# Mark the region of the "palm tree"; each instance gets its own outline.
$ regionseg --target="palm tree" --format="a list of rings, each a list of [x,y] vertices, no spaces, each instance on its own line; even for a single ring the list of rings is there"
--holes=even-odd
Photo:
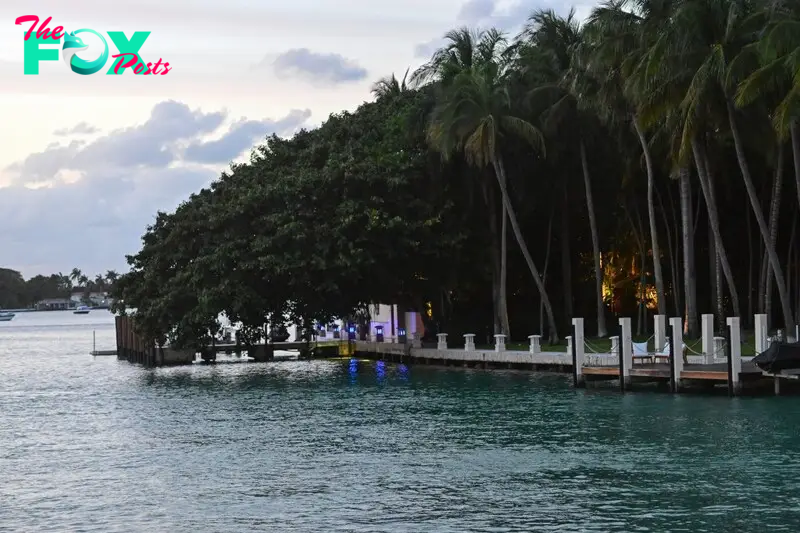
[[[506,37],[498,30],[476,31],[463,27],[445,34],[446,45],[435,52],[430,60],[415,71],[410,78],[411,85],[417,87],[434,81],[441,90],[447,90],[462,73],[469,72],[497,62],[500,55],[505,52]],[[507,302],[507,216],[505,205],[501,202],[501,223],[499,245],[497,245],[496,224],[497,217],[494,197],[491,186],[487,183],[482,183],[483,190],[487,205],[494,250],[497,260],[493,261],[495,284],[493,288],[493,296],[495,308],[495,329],[510,336],[510,326]]]
[[[114,270],[108,270],[105,275],[105,281],[106,279],[107,286],[112,287],[116,282],[119,278],[119,274]]]
[[[800,204],[800,128],[797,123],[800,119],[800,60],[800,3],[785,0],[772,2],[763,8],[761,16],[767,20],[764,38],[745,47],[735,61],[750,62],[755,53],[760,63],[737,88],[735,103],[739,107],[749,106],[768,95],[777,96],[779,101],[772,113],[772,121],[780,141],[791,139],[798,207]]]
[[[663,119],[665,128],[673,132],[673,158],[680,169],[684,244],[685,278],[688,306],[693,290],[691,285],[694,267],[687,264],[695,255],[686,237],[693,224],[689,218],[688,175],[685,168],[693,157],[707,210],[716,255],[729,287],[734,313],[740,317],[739,299],[731,267],[722,238],[711,170],[704,139],[704,129],[711,119],[709,100],[712,91],[710,77],[697,74],[707,72],[698,66],[697,54],[687,55],[684,44],[689,41],[684,33],[684,25],[674,22],[672,18],[661,11],[656,19],[660,27],[659,36],[638,59],[628,87],[630,92],[636,94],[643,114],[653,120]],[[693,315],[687,310],[687,318]],[[669,11],[670,6],[662,6]]]
[[[556,343],[558,338],[554,314],[541,277],[533,261],[517,220],[516,214],[509,197],[501,143],[504,136],[512,135],[522,139],[535,148],[543,149],[542,134],[529,122],[514,115],[508,85],[509,65],[501,60],[487,63],[459,74],[442,94],[432,114],[429,135],[432,145],[446,157],[456,152],[463,154],[469,163],[480,168],[491,167],[494,171],[511,227],[542,298],[548,319],[550,343]]]
[[[76,267],[75,268],[74,267],[69,275],[69,278],[72,282],[79,283],[79,281],[82,277],[83,275],[81,270]]]
[[[382,78],[373,84],[372,91],[373,95],[378,99],[389,97],[397,96],[408,91],[408,86],[406,82],[408,76],[409,70],[407,69],[401,81],[397,79],[394,73],[391,76]]]
[[[520,48],[517,60],[520,64],[520,69],[534,88],[530,91],[529,99],[546,102],[545,123],[550,131],[555,132],[568,130],[572,127],[577,128],[577,152],[579,153],[592,242],[595,278],[595,289],[598,338],[607,336],[602,286],[603,277],[597,221],[592,194],[591,180],[584,133],[591,128],[591,118],[585,110],[589,106],[579,89],[580,85],[578,79],[583,73],[573,64],[572,59],[581,42],[582,34],[573,9],[564,19],[551,10],[538,10],[532,14],[519,38],[524,39],[524,45]]]
[[[598,79],[603,88],[595,97],[599,100],[597,106],[606,108],[615,115],[613,120],[627,122],[633,129],[641,146],[647,178],[647,200],[651,246],[659,315],[667,313],[655,208],[655,166],[643,119],[636,100],[641,95],[632,83],[635,66],[649,46],[659,22],[663,18],[665,7],[658,2],[637,1],[637,12],[626,10],[631,0],[610,0],[594,10],[589,18],[585,31],[588,38],[582,47],[584,55],[588,55],[589,68]]]
[[[695,109],[698,105],[709,106],[715,94],[719,95],[726,119],[731,132],[738,164],[775,279],[779,294],[784,322],[787,330],[792,323],[792,315],[784,275],[775,247],[771,245],[769,231],[753,180],[745,151],[744,141],[739,126],[739,115],[734,104],[733,76],[729,59],[737,56],[745,46],[754,40],[756,35],[747,25],[752,23],[752,2],[745,0],[684,0],[676,11],[673,22],[676,36],[676,46],[685,63],[697,65],[685,97],[685,102],[696,102]],[[692,135],[692,127],[686,129],[686,135]]]

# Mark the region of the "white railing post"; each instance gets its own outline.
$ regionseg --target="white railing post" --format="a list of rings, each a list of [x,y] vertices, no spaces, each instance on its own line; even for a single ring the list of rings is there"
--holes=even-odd
[[[630,373],[633,361],[632,355],[633,355],[632,335],[631,318],[627,317],[618,319],[621,327],[621,332],[622,352],[621,354],[623,363],[622,368],[623,375],[619,377],[623,382],[625,388],[630,389],[631,379]]]
[[[666,343],[666,333],[667,329],[666,320],[666,315],[654,315],[654,343],[656,352],[660,352],[664,347]]]
[[[530,342],[529,351],[530,354],[536,354],[541,352],[541,335],[531,335],[528,337]]]
[[[502,334],[494,334],[495,342],[495,351],[499,353],[505,351],[506,347],[505,345],[506,335]]]
[[[584,318],[573,318],[572,323],[574,327],[574,334],[575,338],[572,339],[573,347],[576,355],[574,372],[579,386],[583,386],[585,382],[582,373],[582,368],[584,365],[585,356],[584,333]]]
[[[714,348],[713,340],[714,334],[714,314],[703,314],[701,318],[702,352],[708,361],[709,356],[713,358]]]
[[[684,351],[683,344],[683,336],[682,319],[679,317],[672,317],[670,321],[672,328],[672,338],[671,340],[674,357],[673,359],[675,379],[676,381],[674,385],[676,393],[680,388],[681,374],[684,365],[683,356]]]
[[[618,336],[611,336],[610,338],[611,344],[610,351],[610,355],[614,356],[618,356],[619,352],[619,343],[620,337]]]
[[[437,336],[438,340],[437,345],[437,350],[446,350],[448,349],[447,340],[447,333],[438,333]]]
[[[415,330],[412,334],[411,347],[416,349],[420,349],[422,347],[422,343],[420,333],[416,331]]]
[[[572,343],[573,339],[571,335],[570,336],[566,336],[565,338],[567,342],[567,352],[566,352],[570,359],[571,361],[572,351]]]
[[[741,393],[742,385],[740,380],[741,366],[741,338],[740,317],[730,317],[726,319],[730,330],[729,336],[730,340],[731,374],[733,385],[733,394],[737,395]]]
[[[755,353],[757,355],[767,350],[768,346],[768,339],[767,316],[766,314],[755,314]]]
[[[706,356],[706,364],[712,364],[716,361],[714,359],[725,358],[725,338],[714,336],[713,339],[713,351]]]
[[[468,352],[476,351],[475,350],[475,344],[474,340],[475,334],[464,334],[465,342],[465,346],[464,350]]]

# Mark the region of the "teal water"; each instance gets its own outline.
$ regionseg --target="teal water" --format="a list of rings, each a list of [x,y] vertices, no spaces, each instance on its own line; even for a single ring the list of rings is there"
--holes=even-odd
[[[141,532],[518,532],[541,531],[667,532],[800,531],[800,485],[796,473],[800,464],[800,403],[793,397],[752,399],[647,393],[621,395],[613,390],[574,391],[567,376],[498,371],[488,372],[326,362],[282,362],[270,364],[232,364],[149,370],[116,361],[115,357],[89,357],[94,329],[98,348],[113,348],[112,316],[94,311],[85,317],[64,313],[31,313],[0,325],[0,531]]]

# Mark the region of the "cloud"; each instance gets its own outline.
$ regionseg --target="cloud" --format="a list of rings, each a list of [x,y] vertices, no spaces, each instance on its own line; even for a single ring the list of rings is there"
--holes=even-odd
[[[469,0],[462,5],[458,14],[457,19],[464,22],[469,23],[487,18],[491,16],[495,9],[495,4],[494,0]]]
[[[91,271],[127,270],[124,255],[138,251],[142,234],[158,210],[170,210],[219,175],[225,164],[237,158],[268,134],[287,135],[299,128],[311,115],[310,110],[294,110],[278,119],[240,120],[225,128],[229,118],[226,112],[196,110],[178,101],[164,101],[154,107],[148,119],[141,124],[110,132],[90,142],[76,140],[50,146],[6,168],[4,173],[12,175],[11,185],[0,188],[0,210],[4,218],[4,230],[0,235],[0,248],[5,258],[13,258],[17,263],[2,265],[21,270],[26,276],[68,270],[75,266]]]
[[[273,68],[276,75],[282,78],[294,77],[304,79],[316,84],[336,84],[364,80],[368,75],[368,71],[353,61],[338,54],[330,53],[326,54],[313,52],[306,48],[298,48],[289,50],[279,55],[273,62]]]
[[[576,11],[576,19],[581,20],[585,19],[596,4],[595,0],[579,0],[575,2],[566,2],[562,0],[518,0],[510,5],[499,0],[467,0],[460,8],[454,26],[465,26],[482,29],[491,28],[497,28],[508,33],[511,38],[515,37],[532,13],[539,9],[551,9],[564,17],[573,6]],[[446,42],[441,36],[414,46],[414,57],[427,59]]]
[[[99,129],[85,122],[81,122],[71,128],[63,128],[55,131],[52,133],[56,136],[88,135],[96,133],[100,131]]]
[[[293,110],[283,118],[276,120],[247,120],[243,119],[233,125],[227,133],[219,139],[208,141],[195,141],[188,146],[184,154],[185,160],[202,163],[225,163],[230,161],[252,146],[257,141],[264,138],[266,133],[274,133],[280,136],[291,135],[310,118],[312,112],[308,109],[303,110]]]
[[[429,41],[415,45],[414,50],[414,58],[421,58],[426,60],[430,58],[436,50],[444,44],[445,40],[442,38],[436,38]]]

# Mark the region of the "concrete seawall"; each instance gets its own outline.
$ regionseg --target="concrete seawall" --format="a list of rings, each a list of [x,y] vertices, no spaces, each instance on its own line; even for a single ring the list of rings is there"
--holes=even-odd
[[[527,351],[513,351],[477,350],[421,348],[415,348],[401,344],[355,341],[355,354],[362,357],[377,359],[385,359],[395,362],[403,362],[449,366],[460,366],[486,368],[512,368],[546,370],[552,370],[562,372],[571,372],[572,362],[570,354],[560,352],[545,352],[531,353]]]

